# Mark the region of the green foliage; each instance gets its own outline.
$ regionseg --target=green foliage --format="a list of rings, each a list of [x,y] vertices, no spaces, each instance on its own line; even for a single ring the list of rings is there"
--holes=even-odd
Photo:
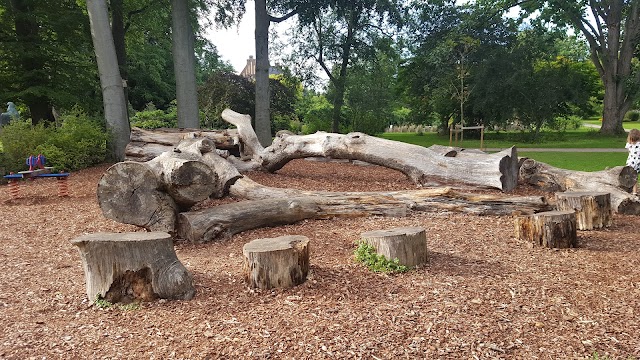
[[[177,125],[177,109],[174,101],[167,111],[156,109],[153,103],[148,103],[144,110],[137,112],[130,118],[131,126],[145,129],[168,128],[175,128]]]
[[[223,110],[228,108],[239,113],[250,115],[254,120],[255,116],[255,86],[251,81],[239,75],[226,72],[215,72],[209,76],[205,82],[198,90],[199,98],[199,105],[203,115],[200,123],[203,128],[221,129],[228,128],[229,124],[223,121],[220,116]]]
[[[47,158],[47,166],[51,166],[59,170],[66,170],[70,171],[85,168],[103,162],[106,155],[106,143],[107,137],[106,132],[99,121],[91,118],[77,108],[68,113],[61,115],[61,127],[47,126],[41,123],[34,126],[27,120],[15,121],[3,127],[0,133],[0,141],[3,145],[2,163],[0,165],[5,166],[7,171],[20,171],[26,169],[25,161],[28,156],[42,154]]]
[[[114,304],[104,299],[99,295],[97,295],[95,301],[94,299],[94,304],[97,308],[102,309],[109,309],[115,307],[120,310],[129,311],[138,310],[141,308],[140,303],[134,302],[127,304],[118,304],[114,305]]]
[[[310,134],[319,131],[331,131],[331,118],[333,107],[324,96],[311,93],[306,93],[300,103],[297,109],[298,116],[302,122],[301,131],[305,134]]]
[[[106,132],[99,121],[90,117],[79,109],[75,109],[61,116],[62,124],[52,132],[51,136],[45,143],[40,145],[36,148],[36,152],[44,154],[47,158],[50,165],[60,169],[71,171],[86,168],[104,161],[107,153],[106,143],[107,139]]]
[[[42,123],[33,126],[30,120],[16,120],[2,127],[0,134],[0,141],[3,145],[3,154],[1,166],[5,167],[7,172],[15,172],[25,170],[25,161],[28,156],[37,154],[36,150],[38,146],[47,142],[52,136],[54,129],[46,126]]]
[[[370,270],[374,272],[393,273],[399,273],[408,271],[409,267],[399,264],[398,258],[391,260],[387,259],[385,256],[377,254],[375,247],[363,241],[359,241],[358,246],[354,252],[355,258],[357,261],[363,264]]]
[[[624,121],[631,122],[637,122],[639,119],[640,121],[640,111],[638,110],[632,110],[627,112],[624,118]]]

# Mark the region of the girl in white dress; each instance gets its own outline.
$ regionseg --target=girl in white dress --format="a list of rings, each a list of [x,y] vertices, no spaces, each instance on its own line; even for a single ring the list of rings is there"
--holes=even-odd
[[[626,165],[635,168],[636,172],[640,173],[640,130],[636,129],[631,129],[628,135],[627,140],[625,147],[629,152],[627,160]],[[637,180],[632,191],[633,195],[637,195]]]

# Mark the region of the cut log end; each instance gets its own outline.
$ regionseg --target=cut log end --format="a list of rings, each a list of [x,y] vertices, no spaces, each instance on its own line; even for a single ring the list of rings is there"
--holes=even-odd
[[[306,280],[309,269],[309,238],[299,235],[292,235],[273,238],[256,239],[244,245],[243,250],[244,260],[243,271],[246,284],[251,288],[268,289],[272,288],[291,287],[301,284]]]

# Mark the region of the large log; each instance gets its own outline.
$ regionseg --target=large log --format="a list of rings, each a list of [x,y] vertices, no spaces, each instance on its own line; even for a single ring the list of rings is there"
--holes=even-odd
[[[245,177],[238,180],[230,187],[229,192],[234,197],[251,200],[277,198],[306,197],[312,197],[320,199],[316,201],[326,214],[336,214],[340,212],[338,208],[352,204],[348,212],[355,213],[354,205],[382,205],[386,204],[392,208],[382,213],[372,213],[370,208],[363,208],[363,215],[369,215],[404,216],[402,211],[398,210],[398,204],[403,204],[407,211],[434,212],[460,212],[478,215],[498,215],[531,214],[537,212],[550,210],[551,206],[545,197],[537,196],[513,196],[464,193],[449,187],[415,190],[380,192],[342,192],[308,191],[278,188],[264,186]]]
[[[233,129],[219,130],[184,129],[164,128],[149,130],[134,127],[131,130],[130,141],[125,150],[126,160],[144,162],[149,161],[164,152],[170,151],[184,139],[199,139],[204,138],[212,140],[215,144],[216,149],[227,151],[233,154],[238,154],[239,140],[237,130]]]
[[[229,186],[242,175],[215,152],[215,145],[211,139],[183,139],[172,151],[166,152],[145,163],[128,161],[117,163],[110,167],[100,179],[97,190],[99,205],[106,217],[124,223],[145,227],[146,229],[174,233],[177,214],[179,210],[186,210],[196,203],[212,196],[221,197],[227,193]]]
[[[637,179],[637,173],[633,168],[626,166],[619,166],[606,170],[590,172],[575,171],[557,168],[531,159],[523,159],[520,168],[520,177],[523,182],[550,192],[579,191],[585,191],[606,192],[611,194],[611,205],[614,211],[623,214],[640,215],[640,201],[630,193]]]
[[[173,245],[173,240],[169,234],[162,232],[138,232],[134,233],[95,233],[81,236],[71,241],[79,250],[86,279],[86,290],[89,301],[93,301],[99,298],[103,298],[113,303],[120,302],[125,303],[138,300],[147,301],[155,298],[180,299],[187,300],[193,298],[195,291],[192,284],[192,277],[176,256]]]
[[[122,223],[140,226],[150,230],[170,232],[174,232],[177,212],[178,207],[168,193],[159,190],[161,186],[155,173],[145,163],[131,162],[127,161],[115,164],[107,169],[99,181],[97,191],[98,202],[105,217]]]
[[[515,189],[518,179],[518,159],[515,147],[493,154],[470,157],[448,157],[424,147],[372,137],[362,133],[352,133],[345,135],[319,132],[314,134],[301,136],[280,133],[271,146],[265,148],[260,157],[261,165],[269,171],[277,171],[292,159],[311,157],[328,157],[338,159],[358,160],[394,169],[403,173],[420,186],[439,186],[449,184],[460,184],[477,187],[494,188],[507,192]]]

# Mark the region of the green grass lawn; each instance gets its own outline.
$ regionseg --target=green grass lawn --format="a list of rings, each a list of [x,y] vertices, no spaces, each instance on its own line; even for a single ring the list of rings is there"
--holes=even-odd
[[[515,146],[519,149],[518,155],[522,157],[528,157],[548,164],[555,167],[571,170],[584,171],[599,171],[609,167],[626,165],[627,152],[527,152],[525,148],[612,148],[623,149],[626,142],[626,136],[602,136],[594,129],[583,128],[578,130],[561,133],[545,133],[538,142],[529,142],[526,137],[519,133],[489,132],[485,133],[484,147],[502,149]],[[428,133],[421,135],[413,133],[386,133],[379,136],[383,138],[428,147],[434,144],[449,146],[449,136],[440,136],[434,133]],[[467,138],[462,142],[458,142],[458,146],[469,148],[480,148],[480,140]]]

